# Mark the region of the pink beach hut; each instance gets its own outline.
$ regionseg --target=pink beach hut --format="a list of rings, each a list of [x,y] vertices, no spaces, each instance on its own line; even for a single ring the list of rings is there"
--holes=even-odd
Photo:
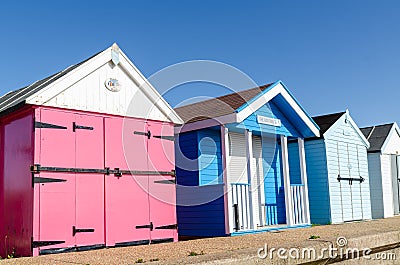
[[[4,256],[13,252],[18,256],[25,256],[118,246],[124,246],[173,241],[177,240],[176,220],[173,126],[182,122],[174,111],[120,49],[115,45],[82,62],[28,86],[9,93],[0,98],[1,165],[0,178],[0,255]]]

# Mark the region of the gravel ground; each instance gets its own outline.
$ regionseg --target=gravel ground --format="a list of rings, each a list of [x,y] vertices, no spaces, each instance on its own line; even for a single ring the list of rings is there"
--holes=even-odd
[[[0,265],[5,264],[41,264],[45,265],[52,264],[62,265],[81,264],[85,265],[106,264],[135,264],[142,260],[148,264],[158,263],[179,264],[195,262],[201,257],[201,260],[217,260],[219,256],[226,256],[229,252],[233,256],[247,249],[254,249],[263,247],[266,242],[269,247],[302,247],[313,244],[313,241],[335,241],[338,236],[343,236],[349,239],[350,238],[373,234],[398,230],[400,226],[400,216],[387,219],[349,223],[337,225],[316,226],[309,228],[295,229],[276,232],[266,232],[258,234],[240,236],[203,239],[151,245],[117,248],[113,248],[82,252],[58,254],[27,258],[20,258],[0,261]],[[189,252],[194,252],[200,254],[196,257],[189,257]],[[319,236],[320,238],[312,240],[309,239],[311,235]]]

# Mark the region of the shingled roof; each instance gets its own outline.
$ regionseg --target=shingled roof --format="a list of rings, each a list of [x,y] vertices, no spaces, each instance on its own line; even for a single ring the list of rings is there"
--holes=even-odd
[[[243,105],[248,102],[260,93],[270,87],[272,83],[266,85],[233,93],[215,98],[202,101],[191,104],[186,106],[178,107],[174,109],[178,114],[184,121],[186,123],[191,123],[208,119],[210,119],[230,114]]]
[[[388,124],[380,125],[376,126],[372,126],[363,128],[359,128],[370,143],[370,147],[367,152],[377,152],[381,151],[382,148],[394,124],[395,123],[392,123]]]
[[[100,52],[79,63],[71,66],[62,71],[35,82],[25,87],[9,92],[1,97],[0,98],[0,113],[6,113],[8,110],[25,103],[25,100],[30,96],[44,88],[67,74],[81,65],[94,57],[100,53]]]
[[[320,128],[320,132],[321,138],[325,132],[342,116],[347,112],[337,112],[339,113],[335,113],[326,115],[316,116],[311,118],[315,121],[315,122]]]

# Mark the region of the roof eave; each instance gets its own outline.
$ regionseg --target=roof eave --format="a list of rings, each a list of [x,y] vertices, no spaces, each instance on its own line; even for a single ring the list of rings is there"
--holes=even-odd
[[[210,119],[207,119],[195,122],[190,123],[186,123],[175,127],[175,134],[182,133],[190,131],[202,129],[211,127],[224,125],[232,123],[236,123],[239,122],[238,118],[237,113],[232,113],[230,114]]]

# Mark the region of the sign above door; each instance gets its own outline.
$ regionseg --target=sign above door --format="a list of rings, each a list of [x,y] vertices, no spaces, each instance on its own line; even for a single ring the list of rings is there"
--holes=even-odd
[[[281,120],[279,119],[263,116],[257,115],[257,122],[260,124],[264,124],[273,126],[278,127],[282,126],[281,125]]]

